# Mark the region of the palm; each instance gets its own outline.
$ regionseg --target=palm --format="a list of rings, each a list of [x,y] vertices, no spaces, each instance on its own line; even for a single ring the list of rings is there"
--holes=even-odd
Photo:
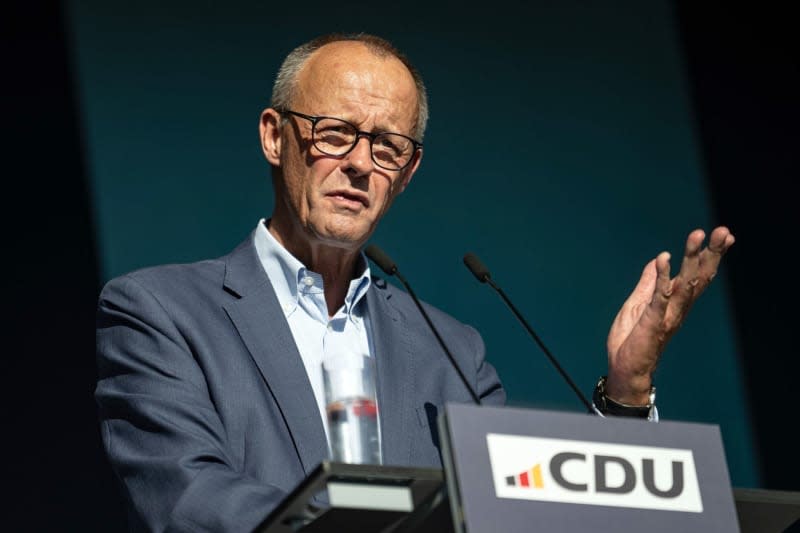
[[[736,240],[726,227],[718,227],[713,230],[707,247],[701,249],[706,233],[698,229],[689,234],[680,271],[674,278],[670,278],[670,255],[664,251],[645,266],[638,284],[625,302],[614,320],[607,340],[609,375],[607,390],[610,396],[624,403],[641,403],[649,390],[658,360],[667,342],[680,327],[692,305],[713,279],[717,271],[721,258]]]

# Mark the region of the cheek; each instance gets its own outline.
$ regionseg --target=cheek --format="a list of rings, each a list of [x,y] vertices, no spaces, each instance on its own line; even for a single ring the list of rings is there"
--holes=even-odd
[[[383,214],[392,204],[399,193],[401,182],[398,180],[391,181],[387,178],[377,178],[381,180],[380,185],[376,187],[377,196],[380,200],[380,209]]]
[[[312,162],[307,160],[308,151],[305,148],[305,144],[302,139],[292,138],[284,141],[283,146],[284,148],[281,153],[281,165],[286,176],[292,176],[294,181],[300,181],[300,177],[305,176],[309,171]]]
[[[307,195],[315,189],[319,179],[315,177],[320,175],[321,170],[317,165],[308,165],[302,153],[295,152],[288,154],[283,164],[286,186],[292,197],[296,198],[302,195]]]

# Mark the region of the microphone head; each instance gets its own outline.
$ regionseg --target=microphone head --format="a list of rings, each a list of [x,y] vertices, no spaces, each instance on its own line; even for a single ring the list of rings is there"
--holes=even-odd
[[[490,279],[490,275],[488,269],[480,260],[477,256],[472,253],[468,253],[463,257],[463,262],[472,273],[481,283],[485,283]]]
[[[373,244],[371,244],[365,248],[364,252],[367,257],[375,263],[388,275],[393,276],[397,273],[398,269],[393,260],[384,252],[380,248]]]

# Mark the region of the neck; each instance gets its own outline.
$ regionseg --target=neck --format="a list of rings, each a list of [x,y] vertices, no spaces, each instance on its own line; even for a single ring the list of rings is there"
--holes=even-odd
[[[339,309],[343,306],[351,280],[357,275],[356,270],[361,249],[357,246],[353,248],[334,246],[308,238],[305,234],[299,235],[288,231],[273,219],[269,222],[268,230],[279,243],[310,270],[321,275],[323,279],[325,298],[329,317],[334,316]]]

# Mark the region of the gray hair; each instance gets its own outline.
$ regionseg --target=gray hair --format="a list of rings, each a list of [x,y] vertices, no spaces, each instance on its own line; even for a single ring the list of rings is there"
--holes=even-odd
[[[411,74],[416,86],[418,99],[417,119],[413,133],[418,141],[422,141],[428,118],[428,106],[426,89],[420,74],[404,54],[388,41],[380,37],[363,33],[353,34],[346,34],[334,33],[321,36],[299,46],[290,52],[282,63],[274,82],[271,100],[271,107],[280,110],[289,109],[294,95],[298,75],[308,59],[316,51],[327,44],[343,41],[354,41],[363,43],[373,53],[382,58],[392,56],[401,61]]]

